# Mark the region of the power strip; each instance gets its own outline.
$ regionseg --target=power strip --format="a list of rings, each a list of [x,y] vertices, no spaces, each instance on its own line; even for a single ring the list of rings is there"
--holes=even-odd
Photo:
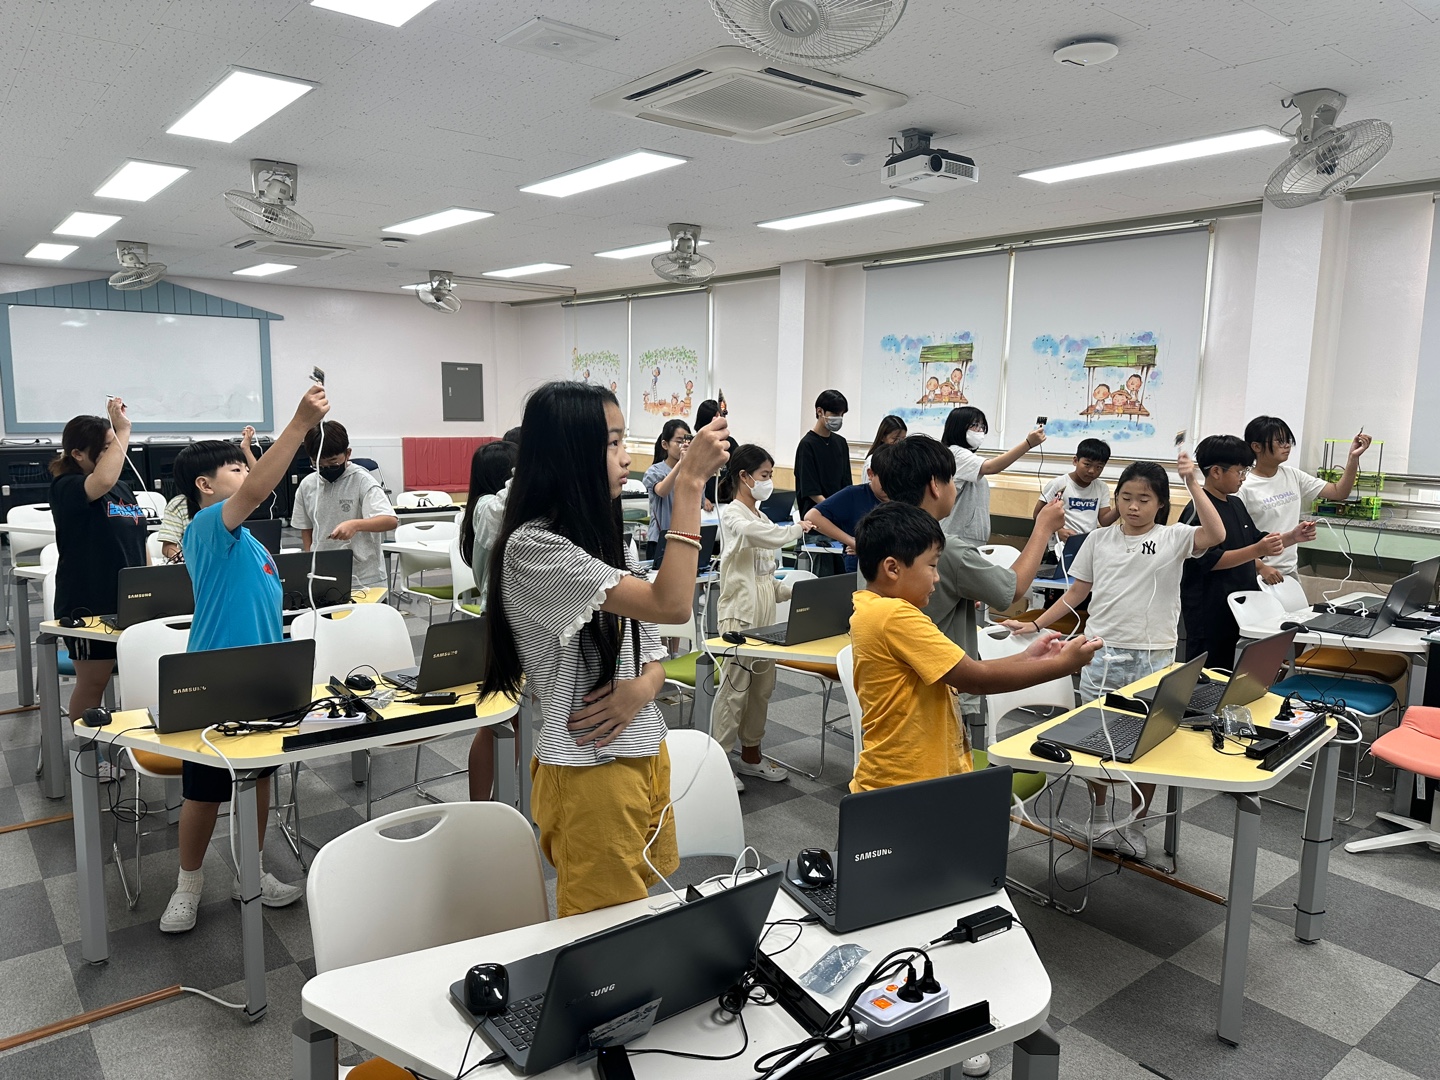
[[[904,1001],[897,994],[904,982],[897,980],[877,992],[869,992],[851,1009],[850,1016],[857,1025],[857,1030],[869,1037],[891,1033],[944,1013],[948,1010],[949,990],[942,984],[939,991],[924,994],[919,1002]]]

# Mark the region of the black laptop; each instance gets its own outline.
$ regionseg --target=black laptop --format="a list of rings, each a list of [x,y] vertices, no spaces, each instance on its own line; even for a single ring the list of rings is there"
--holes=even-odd
[[[245,521],[243,526],[273,555],[278,555],[281,550],[281,544],[283,521],[278,518],[258,518]]]
[[[425,693],[479,682],[484,676],[484,661],[486,618],[460,618],[449,622],[431,624],[427,631],[420,664],[414,667],[381,673],[384,679],[403,690],[415,693]]]
[[[463,979],[450,986],[451,1001],[472,1025],[476,1024],[523,1074],[544,1072],[606,1042],[592,1034],[615,1026],[615,1022],[649,1007],[651,1014],[631,1037],[640,1035],[652,1024],[707,1002],[737,984],[756,956],[758,942],[779,888],[780,874],[769,871],[724,890],[574,941],[556,950],[506,963],[509,988],[507,1011],[491,1018],[472,1015],[464,1005]]]
[[[302,709],[312,701],[315,640],[307,639],[254,646],[162,655],[158,662],[159,701],[151,711],[159,734],[194,730],[229,721],[245,722],[278,718]]]
[[[1427,585],[1424,573],[1413,573],[1394,582],[1381,608],[1373,617],[1341,614],[1320,614],[1302,624],[1283,623],[1286,628],[1293,626],[1315,633],[1326,633],[1356,638],[1366,638],[1375,636],[1390,628],[1401,615],[1415,610],[1429,599],[1434,584]]]
[[[847,633],[852,612],[856,578],[853,574],[839,574],[833,576],[795,581],[792,586],[788,621],[745,631],[745,637],[780,646],[795,645]]]
[[[353,552],[348,549],[328,549],[315,552],[292,552],[273,556],[281,579],[283,594],[282,608],[287,611],[299,611],[307,608],[349,604],[352,598]],[[335,580],[314,580],[313,585],[313,606],[310,576],[313,555],[316,578],[327,578]]]
[[[793,523],[792,512],[795,506],[796,496],[794,491],[775,491],[770,497],[759,504],[759,512],[776,524],[787,525]]]
[[[1009,767],[994,767],[942,778],[847,795],[840,802],[834,883],[816,888],[804,888],[788,872],[782,888],[833,933],[845,933],[994,893],[1004,886],[1010,818],[1012,771]]]
[[[1263,697],[1278,678],[1288,660],[1297,630],[1287,630],[1251,643],[1241,652],[1233,674],[1228,680],[1201,675],[1202,682],[1193,691],[1187,709],[1189,715],[1217,715],[1226,707],[1247,705]],[[1151,688],[1132,695],[1142,701],[1152,701],[1158,688]]]
[[[188,569],[184,564],[159,564],[151,566],[124,567],[119,570],[116,614],[113,621],[107,618],[102,620],[120,630],[140,623],[163,618],[193,614],[195,609],[192,585]]]
[[[1208,654],[1202,655],[1171,671],[1160,680],[1147,714],[1138,714],[1108,707],[1087,707],[1055,726],[1041,733],[1041,737],[1072,750],[1130,764],[1173,735],[1184,719],[1200,673]]]

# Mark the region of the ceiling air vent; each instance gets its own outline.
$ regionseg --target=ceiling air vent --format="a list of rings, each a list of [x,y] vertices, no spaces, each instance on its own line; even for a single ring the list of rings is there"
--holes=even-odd
[[[228,245],[249,255],[260,255],[303,260],[329,260],[361,250],[360,246],[314,240],[296,241],[260,236],[251,234],[231,241]]]
[[[766,61],[740,46],[723,46],[676,64],[592,99],[594,107],[649,121],[753,143],[771,142],[799,132],[897,107],[908,101],[906,95],[807,67]]]

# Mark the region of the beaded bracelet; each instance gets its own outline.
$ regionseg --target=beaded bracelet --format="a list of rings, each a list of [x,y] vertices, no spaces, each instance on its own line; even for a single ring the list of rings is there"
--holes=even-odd
[[[701,547],[700,540],[686,534],[671,532],[665,533],[665,540],[670,541],[677,542],[691,546],[699,551]]]

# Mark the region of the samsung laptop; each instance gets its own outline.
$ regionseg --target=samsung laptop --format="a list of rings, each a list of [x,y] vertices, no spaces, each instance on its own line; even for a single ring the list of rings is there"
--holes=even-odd
[[[1010,819],[1012,771],[1009,767],[993,767],[967,773],[843,796],[840,806],[837,848],[832,857],[835,873],[833,884],[805,889],[788,871],[782,888],[833,933],[845,933],[990,894],[1004,887]]]
[[[1183,721],[1207,654],[1202,655],[1167,673],[1156,687],[1148,714],[1138,714],[1108,707],[1087,707],[1054,727],[1040,733],[1040,737],[1072,750],[1124,763],[1133,762],[1171,736]]]
[[[856,578],[851,573],[796,581],[792,585],[788,622],[746,630],[744,636],[769,644],[782,646],[795,645],[847,633],[852,612]]]
[[[194,730],[225,722],[249,722],[284,717],[305,708],[313,699],[314,639],[309,639],[252,646],[162,655],[158,662],[159,702],[151,711],[159,734]]]
[[[645,1019],[629,1037],[641,1035],[650,1025],[712,1000],[737,983],[756,958],[758,943],[778,890],[780,874],[770,872],[745,879],[738,885],[574,941],[558,949],[505,964],[509,986],[507,1010],[495,1016],[476,1016],[464,1006],[464,979],[450,986],[451,1001],[471,1024],[476,1024],[523,1074],[541,1073],[607,1042],[602,1032],[617,1030],[634,1013]],[[622,1045],[627,1037],[622,1033],[613,1041]]]
[[[460,618],[446,623],[431,624],[427,631],[419,666],[381,673],[384,679],[403,690],[415,693],[425,693],[477,682],[484,678],[484,661],[486,618]]]
[[[351,603],[352,595],[353,553],[350,549],[329,549],[316,552],[294,552],[273,556],[281,580],[283,592],[282,608],[287,611],[298,611],[309,608]],[[308,576],[311,570],[313,556],[317,578],[329,578],[335,580],[314,580],[313,585],[313,604],[311,584]]]
[[[281,542],[283,522],[280,518],[258,518],[248,520],[243,523],[245,528],[273,555],[278,555],[281,550]]]
[[[102,620],[120,630],[140,623],[157,619],[194,614],[195,609],[191,578],[185,564],[160,564],[151,566],[126,567],[119,570],[116,614],[113,621],[109,619]]]
[[[1306,632],[1327,633],[1356,638],[1372,637],[1390,628],[1402,614],[1413,611],[1430,598],[1423,573],[1413,573],[1394,582],[1381,608],[1373,617],[1341,614],[1320,614],[1301,624],[1283,624],[1288,628],[1292,625],[1303,628]]]
[[[1278,678],[1288,659],[1297,630],[1287,630],[1266,638],[1251,642],[1241,653],[1232,676],[1228,679],[1210,677],[1197,685],[1191,696],[1187,709],[1189,715],[1217,715],[1227,706],[1245,706],[1263,697]],[[1153,701],[1157,687],[1135,693],[1134,697],[1143,701]]]

